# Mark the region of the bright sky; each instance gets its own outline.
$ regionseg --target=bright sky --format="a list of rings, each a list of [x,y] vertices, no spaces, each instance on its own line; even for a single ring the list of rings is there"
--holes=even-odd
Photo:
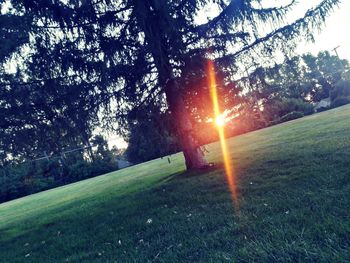
[[[327,50],[334,53],[333,49],[339,46],[337,50],[339,57],[350,61],[350,32],[349,28],[350,24],[350,1],[346,0],[343,0],[337,9],[330,15],[326,21],[326,25],[321,33],[317,35],[315,39],[315,43],[311,43],[305,44],[301,43],[298,49],[298,53],[310,52],[314,54],[318,52],[323,50]]]

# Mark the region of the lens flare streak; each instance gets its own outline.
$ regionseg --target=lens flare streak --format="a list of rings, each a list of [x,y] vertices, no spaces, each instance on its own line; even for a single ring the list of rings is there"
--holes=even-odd
[[[234,173],[225,138],[224,129],[223,125],[217,125],[220,141],[221,148],[223,156],[224,163],[227,180],[230,192],[236,208],[238,208],[238,202],[236,184]],[[222,116],[220,110],[217,91],[216,84],[216,79],[214,65],[212,61],[208,59],[208,73],[209,77],[208,82],[210,88],[210,92],[213,104],[214,112],[216,120],[220,116]]]

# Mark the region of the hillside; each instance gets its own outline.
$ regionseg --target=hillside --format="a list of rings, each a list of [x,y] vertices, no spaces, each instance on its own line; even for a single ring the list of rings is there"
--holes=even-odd
[[[221,164],[214,170],[203,172],[185,172],[182,154],[171,156],[171,164],[165,159],[159,159],[105,175],[0,204],[0,262],[238,262],[348,262],[350,253],[350,105],[232,138],[227,140],[229,147],[237,180],[240,210],[234,210]],[[219,143],[208,145],[208,159],[213,162],[221,163]]]

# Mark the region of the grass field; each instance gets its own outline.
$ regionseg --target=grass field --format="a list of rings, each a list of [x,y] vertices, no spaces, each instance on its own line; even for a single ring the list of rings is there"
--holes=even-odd
[[[214,170],[203,172],[184,172],[183,156],[179,154],[171,157],[171,165],[164,159],[156,160],[119,171],[19,199],[0,205],[0,262],[199,262],[350,262],[350,105],[339,108],[233,138],[228,140],[229,147],[237,180],[240,208],[238,212],[234,209],[221,164]],[[222,162],[218,142],[208,146],[208,160],[218,163]]]

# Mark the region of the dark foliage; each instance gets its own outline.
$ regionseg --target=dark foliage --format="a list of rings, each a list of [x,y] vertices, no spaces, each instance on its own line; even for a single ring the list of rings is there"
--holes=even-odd
[[[137,163],[142,162],[172,154],[180,151],[180,147],[176,138],[172,133],[174,122],[173,122],[169,113],[161,113],[157,107],[153,106],[152,108],[148,107],[142,108],[140,113],[131,115],[129,119],[129,124],[128,147],[125,153],[125,155],[130,162]]]
[[[332,108],[330,107],[321,107],[317,109],[317,112],[321,112],[326,111]]]
[[[299,111],[294,111],[292,112],[291,112],[281,117],[280,120],[282,122],[284,122],[296,119],[303,117],[304,117],[304,113]]]
[[[346,79],[344,79],[337,82],[334,88],[330,93],[331,100],[334,102],[338,97],[350,97],[350,78]]]
[[[350,103],[350,96],[348,97],[344,97],[340,96],[336,98],[332,101],[331,106],[333,108],[342,106]]]
[[[326,52],[320,52],[316,57],[310,54],[306,54],[286,59],[283,63],[264,68],[260,67],[255,70],[247,77],[242,79],[238,82],[244,89],[248,91],[244,98],[241,110],[252,119],[256,119],[256,122],[260,122],[264,126],[273,123],[279,123],[282,116],[294,111],[302,112],[305,116],[314,113],[314,105],[321,100],[326,99],[330,97],[334,99],[337,95],[347,94],[350,68],[348,61],[339,59],[337,56],[333,56]]]
[[[96,176],[110,172],[118,169],[116,162],[107,162],[103,160],[99,160],[92,162],[81,160],[71,164],[66,164],[60,160],[52,160],[48,161],[43,161],[24,164],[10,165],[0,168],[0,202],[3,202],[56,187]]]
[[[65,154],[60,156],[52,156],[45,159],[33,161],[29,161],[22,163],[16,163],[0,166],[0,202],[6,201],[56,187],[107,173],[118,169],[117,161],[118,153],[108,149],[106,141],[98,135],[93,138],[92,142],[95,147],[93,151],[79,151]]]

